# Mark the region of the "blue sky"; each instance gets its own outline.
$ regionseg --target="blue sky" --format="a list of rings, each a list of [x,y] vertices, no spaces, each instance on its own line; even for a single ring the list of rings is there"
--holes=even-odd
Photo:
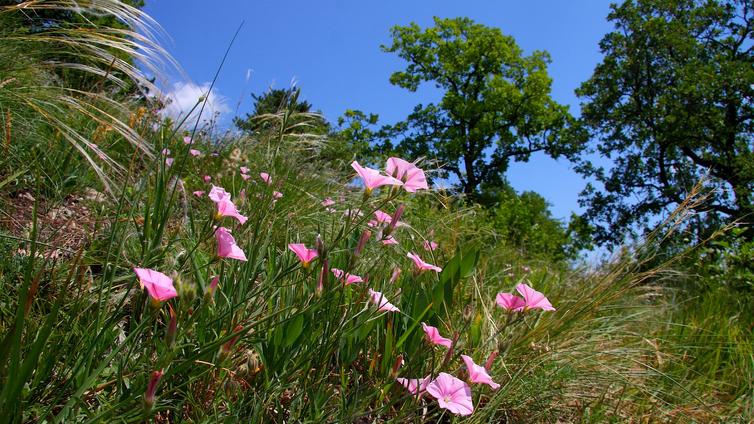
[[[164,86],[184,95],[195,85],[204,86],[212,79],[228,43],[239,24],[244,20],[244,25],[217,82],[216,89],[218,107],[226,123],[234,115],[247,113],[251,106],[250,92],[259,93],[269,87],[288,88],[293,80],[301,88],[303,97],[333,122],[348,108],[379,114],[381,122],[392,123],[404,118],[416,104],[437,100],[437,91],[425,86],[415,94],[390,85],[388,79],[391,73],[402,68],[403,62],[396,56],[382,52],[378,46],[389,43],[389,27],[415,22],[424,27],[432,25],[432,16],[447,17],[467,16],[479,23],[500,28],[505,34],[513,36],[524,51],[547,50],[553,58],[549,70],[553,80],[552,95],[559,102],[570,105],[572,113],[578,113],[578,101],[573,90],[589,76],[600,59],[598,41],[612,28],[606,20],[610,2],[603,0],[562,1],[558,0],[532,0],[524,2],[510,0],[460,1],[437,0],[360,2],[354,1],[234,1],[212,2],[189,0],[147,0],[145,11],[160,23],[170,37],[164,44],[186,72],[184,76],[170,75]],[[540,154],[527,163],[512,164],[506,177],[518,191],[533,190],[543,195],[551,203],[554,217],[567,218],[572,211],[580,211],[576,197],[585,184],[565,160],[554,161]]]

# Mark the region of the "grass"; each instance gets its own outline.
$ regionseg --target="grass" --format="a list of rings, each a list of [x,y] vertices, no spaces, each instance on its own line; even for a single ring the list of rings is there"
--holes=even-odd
[[[297,128],[310,117],[287,112],[265,116],[272,130],[253,136],[215,140],[195,131],[192,146],[183,142],[184,133],[171,123],[159,121],[146,105],[123,102],[117,118],[140,142],[131,144],[121,131],[108,132],[107,154],[117,166],[116,178],[106,178],[70,145],[13,136],[13,153],[0,169],[1,181],[16,194],[3,197],[4,206],[17,205],[19,193],[31,193],[22,233],[2,229],[0,247],[11,253],[0,258],[0,420],[4,422],[545,422],[670,422],[751,421],[753,404],[752,299],[725,288],[691,292],[669,282],[695,277],[681,268],[679,257],[662,259],[654,252],[662,232],[609,262],[592,269],[541,257],[531,258],[523,247],[510,245],[478,207],[465,205],[452,194],[437,190],[412,193],[384,188],[367,195],[343,169],[349,158],[334,163],[319,156],[328,139],[301,135]],[[501,388],[475,384],[471,388],[475,413],[465,418],[454,416],[430,397],[415,398],[396,381],[396,377],[414,378],[446,372],[465,379],[462,353],[482,365],[491,357],[489,373]],[[82,199],[71,220],[90,223],[76,248],[51,254],[58,246],[49,215],[90,183],[105,191],[108,182],[111,195]],[[510,290],[524,282],[546,294],[557,310],[508,313],[495,305],[495,294]],[[152,268],[172,277],[179,296],[160,303],[151,300],[134,275],[133,267]],[[205,196],[212,184],[226,188],[247,222],[216,218],[214,204]],[[400,244],[388,247],[376,239],[389,230],[367,225],[376,209],[392,213],[406,208],[394,235]],[[248,261],[218,258],[213,227],[228,227]],[[75,114],[68,125],[88,141],[101,133],[102,123]],[[56,122],[25,109],[29,134],[54,134]],[[454,341],[451,349],[427,344],[420,322],[426,322]],[[290,242],[318,248],[319,257],[306,268],[288,248]],[[368,288],[381,291],[401,312],[380,312],[370,300]],[[334,267],[364,277],[365,282],[345,286],[327,270]],[[406,256],[411,251],[444,270],[419,273]],[[162,371],[153,400],[147,390],[156,371]],[[32,158],[18,176],[13,168],[22,158]],[[332,212],[320,204],[327,196],[337,200]],[[430,238],[440,245],[434,252],[422,248]],[[258,178],[260,171],[271,174],[271,185]],[[366,230],[372,235],[363,248],[358,246]],[[248,180],[238,170],[243,166],[250,168]],[[189,154],[191,147],[202,152],[197,158]],[[683,208],[670,221],[683,219]]]

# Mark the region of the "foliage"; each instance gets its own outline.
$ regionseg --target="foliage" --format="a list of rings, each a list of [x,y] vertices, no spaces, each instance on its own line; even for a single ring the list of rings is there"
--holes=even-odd
[[[416,24],[392,27],[392,44],[383,47],[384,51],[396,54],[407,62],[405,70],[392,73],[390,83],[415,92],[423,82],[431,83],[441,91],[442,98],[438,104],[417,105],[405,121],[383,129],[388,136],[380,136],[383,150],[394,150],[403,155],[413,157],[426,156],[441,161],[444,170],[456,177],[463,192],[469,196],[476,194],[480,184],[496,185],[502,182],[510,160],[527,161],[533,152],[543,151],[554,157],[574,154],[580,147],[573,136],[572,119],[566,107],[555,102],[550,96],[551,79],[546,71],[550,58],[546,52],[536,51],[525,57],[512,37],[503,35],[500,30],[475,23],[467,18],[446,19],[434,18],[435,26],[423,30]],[[401,136],[400,140],[395,146],[387,139]]]
[[[325,134],[329,131],[330,125],[318,112],[313,112],[311,104],[307,101],[298,101],[301,93],[300,88],[293,87],[288,89],[271,89],[260,95],[252,94],[254,104],[252,113],[248,113],[244,119],[236,117],[234,121],[237,128],[248,134],[257,134],[264,131],[275,130],[269,119],[265,118],[278,113],[292,113],[299,117],[299,122],[291,122],[291,127],[286,131],[292,133]]]
[[[582,201],[588,208],[586,217],[597,226],[596,238],[600,242],[620,243],[629,228],[650,225],[654,217],[679,205],[695,183],[708,173],[707,188],[715,193],[708,201],[696,207],[700,215],[697,237],[703,238],[724,221],[740,220],[751,223],[754,180],[754,154],[752,150],[752,135],[754,131],[754,50],[750,47],[754,39],[754,9],[749,1],[741,0],[698,1],[694,0],[630,0],[614,6],[608,18],[614,23],[616,29],[601,40],[600,47],[605,56],[590,79],[577,91],[584,100],[582,118],[597,139],[596,150],[613,163],[606,169],[585,162],[581,168],[583,175],[595,178],[605,190],[590,185],[582,194]]]

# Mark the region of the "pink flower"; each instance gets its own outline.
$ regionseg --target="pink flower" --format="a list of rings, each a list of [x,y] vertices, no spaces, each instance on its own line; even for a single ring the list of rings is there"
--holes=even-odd
[[[171,167],[174,161],[174,159],[172,158],[166,158],[165,161],[165,163],[167,167]]]
[[[388,224],[391,223],[392,218],[391,215],[384,212],[380,210],[378,210],[374,212],[374,213],[376,220],[376,222],[380,224],[384,223]]]
[[[336,268],[332,268],[331,271],[337,279],[344,281],[344,284],[347,285],[364,282],[363,278],[359,276],[348,273],[344,273],[344,271],[340,269]]]
[[[402,385],[411,393],[417,396],[420,396],[424,394],[428,385],[431,381],[431,374],[425,377],[420,379],[417,378],[413,379],[400,378],[396,378],[396,381]]]
[[[192,144],[193,142],[192,138],[188,136],[184,136],[183,140],[184,144]]]
[[[151,269],[139,268],[133,268],[134,271],[139,279],[140,286],[146,289],[149,295],[156,301],[164,301],[178,296],[178,295],[173,285],[172,279],[160,272]]]
[[[250,179],[251,177],[250,175],[246,174],[241,174],[242,179],[245,180],[245,181]]]
[[[437,272],[441,272],[442,270],[440,267],[424,262],[419,256],[411,252],[406,255],[412,259],[415,265],[420,271],[431,270]]]
[[[496,297],[496,302],[498,306],[509,311],[522,311],[526,305],[526,302],[521,298],[510,293],[498,293]]]
[[[160,152],[164,155],[170,155],[171,151],[167,148],[165,148]]]
[[[380,171],[369,168],[363,167],[356,161],[353,161],[351,165],[352,167],[362,179],[368,194],[375,188],[385,185],[402,185],[402,182],[392,177],[382,175]]]
[[[324,199],[321,203],[323,207],[327,207],[326,208],[335,204],[335,202],[332,198],[328,197],[329,198]]]
[[[196,191],[194,191],[193,194],[194,196],[199,197],[203,196],[205,193],[204,191],[198,190]]]
[[[500,385],[494,382],[487,372],[485,368],[475,363],[472,358],[466,355],[461,355],[462,358],[467,368],[469,376],[469,381],[473,383],[487,384],[494,390],[498,389]]]
[[[201,151],[200,151],[196,149],[190,149],[189,152],[191,156],[196,157],[201,155]]]
[[[212,177],[208,175],[204,175],[203,178],[204,182],[207,183],[211,182],[212,178]]]
[[[240,173],[243,174],[247,174],[251,171],[250,170],[248,167],[242,166],[240,168]]]
[[[438,245],[437,243],[433,241],[425,240],[424,243],[424,249],[428,251],[433,251],[437,249]]]
[[[523,283],[516,286],[516,290],[523,296],[525,303],[525,309],[541,309],[545,311],[555,311],[555,309],[547,298],[542,293],[535,290],[529,286]]]
[[[399,312],[400,310],[394,305],[387,301],[387,298],[380,292],[369,289],[368,290],[371,302],[378,306],[378,311],[391,312]]]
[[[307,268],[312,260],[318,257],[317,249],[309,249],[303,244],[289,244],[288,248],[296,254],[302,263],[303,267]]]
[[[392,236],[389,236],[380,241],[384,244],[382,245],[396,245],[400,243]]]
[[[430,326],[422,322],[422,327],[425,333],[427,338],[430,343],[440,345],[449,348],[452,346],[452,340],[442,337],[436,327]]]
[[[413,164],[399,158],[392,157],[387,160],[386,167],[386,174],[390,175],[403,182],[403,188],[408,192],[414,192],[419,189],[428,189],[425,173]]]
[[[272,196],[274,200],[277,200],[283,197],[283,195],[282,193],[278,191],[274,191]]]
[[[248,218],[239,213],[235,205],[231,200],[231,195],[225,191],[223,187],[218,187],[213,185],[208,197],[215,202],[217,207],[216,216],[218,217],[233,217],[237,219],[242,226]]]
[[[226,200],[231,201],[231,194],[227,192],[224,188],[212,185],[212,188],[209,193],[208,197],[213,201],[217,203]]]
[[[269,185],[272,183],[271,178],[269,174],[265,172],[262,172],[259,174],[262,180],[268,185]]]
[[[235,259],[242,261],[247,261],[245,254],[236,243],[235,240],[228,229],[224,227],[218,227],[215,232],[215,236],[217,241],[217,257]]]
[[[440,407],[446,409],[455,414],[462,415],[470,415],[473,411],[473,406],[470,386],[463,381],[447,373],[441,372],[436,379],[427,385],[426,389],[429,394],[436,398]]]

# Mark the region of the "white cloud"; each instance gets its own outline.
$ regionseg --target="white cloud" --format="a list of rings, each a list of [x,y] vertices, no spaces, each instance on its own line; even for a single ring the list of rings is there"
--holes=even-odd
[[[188,82],[175,82],[170,90],[162,93],[162,97],[166,104],[162,112],[163,116],[170,117],[176,121],[183,119],[196,104],[201,97],[207,95],[210,87],[210,83],[206,82],[200,85]],[[223,96],[217,93],[216,89],[213,89],[212,93],[210,93],[205,107],[202,113],[202,120],[207,121],[226,113],[231,112],[227,99]],[[201,108],[201,104],[192,112],[192,116],[186,122],[192,125]]]

